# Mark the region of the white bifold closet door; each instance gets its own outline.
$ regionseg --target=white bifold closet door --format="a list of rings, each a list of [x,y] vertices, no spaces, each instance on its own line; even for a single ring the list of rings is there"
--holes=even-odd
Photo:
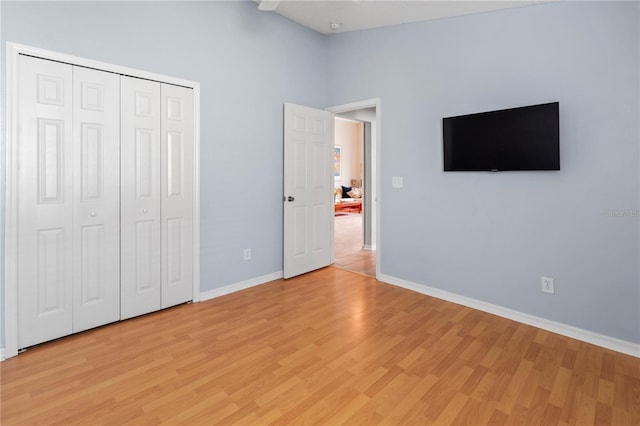
[[[193,298],[192,253],[193,233],[193,91],[187,88],[123,76],[121,82],[122,116],[121,189],[121,225],[122,229],[121,246],[121,276],[122,290],[121,313],[122,319],[128,318],[189,301]]]
[[[193,192],[194,118],[192,89],[21,55],[19,59],[18,108],[18,346],[22,348],[112,322],[193,300]]]
[[[121,81],[121,265],[121,318],[124,319],[161,309],[161,260],[160,221],[161,217],[160,176],[160,83],[151,81],[122,76]]]
[[[18,314],[19,347],[25,347],[113,321],[118,320],[120,299],[119,266],[119,77],[108,73],[20,55],[19,61],[18,148]]]
[[[120,316],[120,172],[120,119],[119,76],[115,74],[81,67],[74,67],[73,166],[74,197],[73,332],[77,332],[119,320]]]
[[[193,89],[162,83],[161,88],[161,134],[161,156],[162,160],[161,181],[162,194],[161,213],[161,255],[162,295],[161,306],[164,308],[186,302],[193,299],[193,194],[194,188],[193,169],[194,147],[193,120]]]

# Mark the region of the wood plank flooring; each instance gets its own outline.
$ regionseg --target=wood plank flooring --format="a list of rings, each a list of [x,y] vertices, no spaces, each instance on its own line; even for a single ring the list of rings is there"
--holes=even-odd
[[[336,216],[334,221],[335,233],[335,237],[334,244],[336,261],[333,266],[342,269],[362,274],[372,277],[376,276],[376,264],[375,251],[363,249],[363,241],[362,214],[346,214],[344,215]]]
[[[640,363],[638,359],[376,281],[368,277],[331,267],[289,280],[279,280],[205,302],[182,306],[89,331],[32,348],[27,352],[1,363],[1,425],[74,424],[296,425],[301,424],[334,425],[450,425],[636,425],[640,424]]]

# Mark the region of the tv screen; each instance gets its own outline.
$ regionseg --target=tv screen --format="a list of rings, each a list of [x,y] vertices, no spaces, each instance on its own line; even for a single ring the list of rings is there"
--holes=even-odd
[[[480,113],[443,118],[443,145],[444,171],[512,171],[535,170],[560,170],[559,137],[559,102],[549,103]]]

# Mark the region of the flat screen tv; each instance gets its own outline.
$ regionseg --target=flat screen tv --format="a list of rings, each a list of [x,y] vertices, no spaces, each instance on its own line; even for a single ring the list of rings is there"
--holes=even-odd
[[[443,118],[443,145],[444,171],[497,171],[560,170],[559,135],[559,102],[549,103],[480,113]]]

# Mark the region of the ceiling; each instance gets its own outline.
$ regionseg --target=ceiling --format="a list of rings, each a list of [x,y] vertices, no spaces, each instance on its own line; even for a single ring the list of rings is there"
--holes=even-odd
[[[483,0],[461,1],[455,0],[443,1],[421,0],[398,1],[384,0],[340,0],[329,1],[307,0],[254,0],[265,13],[277,13],[313,30],[323,34],[329,34],[360,30],[421,21],[478,13],[500,9],[525,6],[541,3],[545,1],[487,1]]]

